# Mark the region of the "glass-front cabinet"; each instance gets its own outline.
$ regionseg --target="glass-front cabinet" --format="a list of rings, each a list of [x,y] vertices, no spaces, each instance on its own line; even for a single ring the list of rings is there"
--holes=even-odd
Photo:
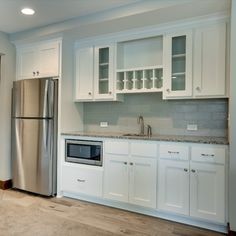
[[[164,71],[165,77],[164,84],[164,88],[163,92],[164,98],[177,97],[188,97],[192,96],[192,31],[189,31],[176,34],[169,34],[164,37]]]
[[[96,99],[106,99],[113,98],[113,93],[114,89],[113,87],[114,57],[114,46],[112,45],[106,45],[104,46],[97,46],[95,47],[94,56],[94,91],[94,95]]]

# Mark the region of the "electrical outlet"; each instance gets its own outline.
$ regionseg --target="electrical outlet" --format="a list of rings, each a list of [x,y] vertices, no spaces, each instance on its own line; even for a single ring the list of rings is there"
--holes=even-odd
[[[198,128],[197,124],[188,124],[187,126],[187,130],[192,131],[197,131],[198,129]]]
[[[106,122],[100,122],[100,127],[108,127],[108,122],[104,121]]]

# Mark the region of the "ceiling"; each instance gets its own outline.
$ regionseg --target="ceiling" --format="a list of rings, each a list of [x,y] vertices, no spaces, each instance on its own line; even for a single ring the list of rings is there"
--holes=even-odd
[[[0,31],[7,33],[12,37],[30,32],[33,29],[47,28],[55,26],[55,23],[60,23],[61,27],[60,30],[64,27],[77,27],[84,24],[86,27],[90,24],[100,21],[119,19],[137,16],[134,20],[140,23],[140,15],[147,13],[143,20],[147,20],[150,18],[151,22],[156,24],[170,20],[176,20],[178,13],[184,18],[184,16],[194,16],[195,11],[197,15],[208,14],[229,9],[230,5],[230,0],[0,0]],[[22,15],[20,11],[25,7],[32,7],[36,12],[34,16],[30,16]],[[123,28],[129,23],[133,21],[131,18],[123,24]],[[155,17],[151,20],[152,13],[155,13]]]
[[[27,30],[38,27],[44,26],[58,22],[62,22],[73,18],[85,16],[112,9],[120,7],[128,6],[128,5],[143,1],[144,0],[0,0],[0,31],[8,33],[14,33]],[[36,12],[34,16],[28,16],[22,15],[20,11],[23,7],[29,7],[34,8]]]

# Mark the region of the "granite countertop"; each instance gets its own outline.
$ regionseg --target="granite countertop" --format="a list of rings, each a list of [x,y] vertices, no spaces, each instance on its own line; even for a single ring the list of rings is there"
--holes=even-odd
[[[219,137],[199,136],[194,136],[166,135],[152,135],[151,137],[145,136],[137,136],[133,135],[129,136],[124,136],[124,134],[122,133],[106,133],[86,132],[80,132],[72,131],[70,132],[62,132],[61,135],[81,136],[88,137],[96,137],[107,138],[128,139],[148,140],[153,141],[161,141],[182,142],[200,143],[207,144],[215,144],[228,145],[229,143],[227,138],[223,137]]]

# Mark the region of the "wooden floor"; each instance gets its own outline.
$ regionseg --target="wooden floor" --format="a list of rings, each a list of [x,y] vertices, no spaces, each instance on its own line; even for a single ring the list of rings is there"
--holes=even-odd
[[[0,236],[57,236],[94,236],[121,235],[160,236],[218,236],[222,234],[189,226],[168,221],[121,210],[81,201],[65,198],[44,198],[22,192],[11,190],[0,190]]]

